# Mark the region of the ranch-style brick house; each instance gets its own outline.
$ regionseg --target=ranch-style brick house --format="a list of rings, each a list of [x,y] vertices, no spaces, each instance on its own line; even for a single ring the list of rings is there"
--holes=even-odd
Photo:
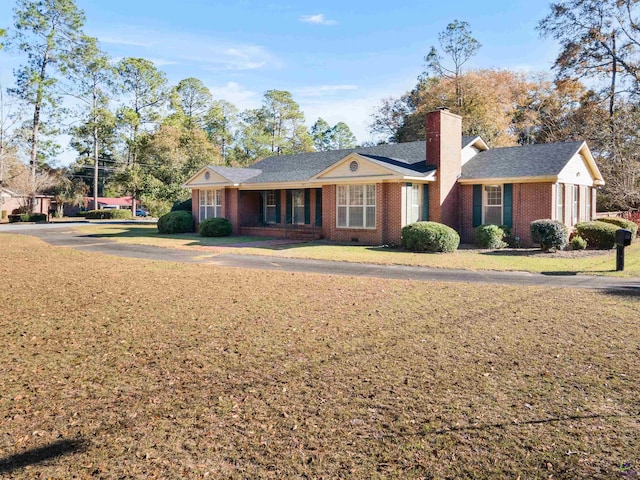
[[[591,220],[595,213],[595,189],[605,184],[586,142],[554,143],[490,149],[480,137],[461,137],[461,117],[443,109],[426,114],[426,141],[382,145],[344,150],[306,153],[268,157],[246,168],[205,166],[184,184],[192,191],[193,214],[197,222],[214,217],[224,217],[231,221],[234,234],[297,238],[324,238],[329,240],[365,244],[400,244],[402,226],[421,220],[440,222],[450,226],[459,232],[462,242],[473,243],[475,227],[484,224],[508,225],[524,246],[531,246],[530,224],[533,220],[547,218],[559,220],[571,227],[580,221]]]

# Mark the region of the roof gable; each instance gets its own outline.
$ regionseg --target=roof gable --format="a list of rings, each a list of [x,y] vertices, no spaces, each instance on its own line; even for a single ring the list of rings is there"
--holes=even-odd
[[[469,183],[474,180],[529,179],[556,181],[565,167],[578,154],[584,152],[585,158],[589,166],[589,171],[595,185],[601,185],[602,178],[589,152],[585,142],[565,142],[563,143],[553,143],[497,148],[480,152],[463,165],[461,181]]]

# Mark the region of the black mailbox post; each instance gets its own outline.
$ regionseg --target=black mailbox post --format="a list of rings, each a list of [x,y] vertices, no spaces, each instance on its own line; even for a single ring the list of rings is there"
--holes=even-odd
[[[624,271],[624,248],[630,245],[632,237],[632,231],[625,229],[618,229],[615,234],[615,242],[617,250],[616,255],[616,271]]]

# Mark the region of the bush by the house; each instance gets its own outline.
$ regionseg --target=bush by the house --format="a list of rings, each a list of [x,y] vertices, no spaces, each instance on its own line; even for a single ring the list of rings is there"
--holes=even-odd
[[[132,214],[131,210],[123,209],[101,209],[99,210],[90,210],[86,212],[85,218],[90,219],[132,219]]]
[[[582,237],[580,235],[576,235],[571,239],[570,243],[572,251],[573,250],[582,250],[586,249],[587,245],[588,245],[586,240]]]
[[[640,210],[635,210],[637,211],[629,211],[624,213],[624,218],[631,221],[636,224],[639,230],[640,230]]]
[[[194,231],[194,224],[195,224],[193,215],[189,212],[185,211],[173,211],[164,215],[158,219],[157,226],[159,233],[164,234],[190,233]]]
[[[585,239],[591,248],[602,249],[612,249],[615,245],[615,232],[620,228],[617,226],[612,224],[599,221],[579,222],[575,227],[578,234]]]
[[[632,241],[637,235],[638,229],[638,225],[633,221],[618,217],[606,217],[597,219],[597,221],[603,222],[607,223],[612,224],[621,228],[630,230],[632,233]]]
[[[184,201],[176,201],[171,208],[171,211],[185,211],[192,212],[192,199],[190,198]]]
[[[42,222],[47,221],[47,215],[43,213],[22,213],[18,214],[14,214],[8,215],[9,223],[25,222]]]
[[[532,222],[530,228],[532,241],[540,246],[543,251],[548,251],[552,249],[556,249],[561,250],[567,245],[569,237],[569,232],[567,226],[558,221],[549,219],[540,219]]]
[[[475,236],[476,242],[481,248],[492,249],[500,249],[506,247],[507,244],[504,240],[505,236],[505,232],[500,226],[488,224],[486,225],[481,225],[476,228]]]
[[[230,222],[225,218],[209,218],[202,221],[199,226],[199,232],[201,236],[208,237],[221,237],[230,236],[232,232],[232,226]]]
[[[416,222],[402,228],[402,244],[405,249],[420,252],[454,252],[458,247],[460,242],[460,238],[457,232],[453,229],[445,225],[435,222]]]

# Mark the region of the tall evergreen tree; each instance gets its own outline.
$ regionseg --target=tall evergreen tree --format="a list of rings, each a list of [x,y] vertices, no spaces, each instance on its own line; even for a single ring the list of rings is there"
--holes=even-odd
[[[65,54],[75,48],[80,38],[85,18],[83,12],[79,10],[73,0],[18,0],[14,13],[14,28],[11,40],[11,45],[27,56],[27,63],[16,71],[16,88],[12,90],[22,99],[33,107],[33,114],[30,129],[30,177],[35,184],[38,159],[41,124],[48,110],[53,111],[59,108],[60,98],[56,91],[57,78],[55,74]]]

